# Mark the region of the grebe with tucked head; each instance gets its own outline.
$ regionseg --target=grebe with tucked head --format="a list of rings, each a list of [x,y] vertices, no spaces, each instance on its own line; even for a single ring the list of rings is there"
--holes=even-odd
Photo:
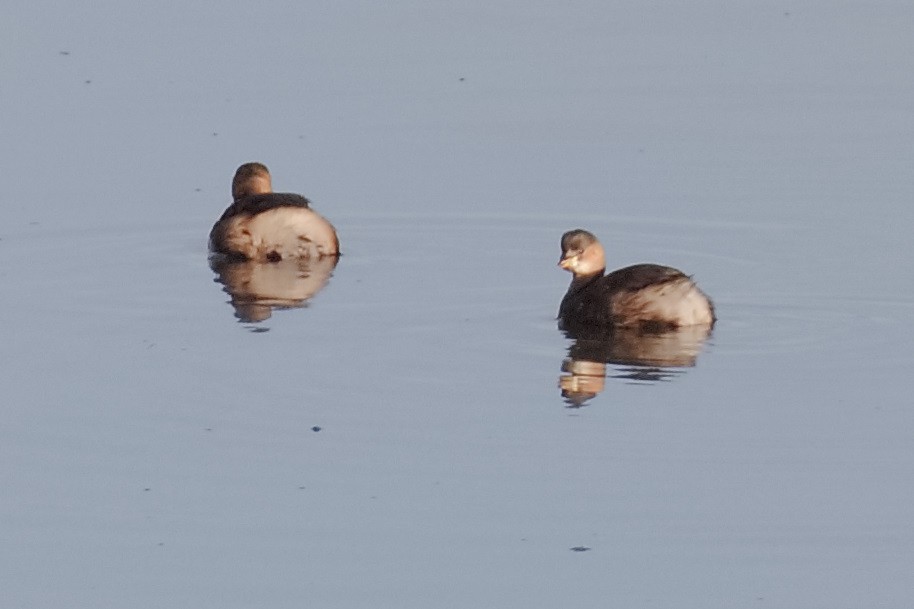
[[[327,220],[311,209],[308,199],[296,194],[273,192],[269,170],[262,163],[252,162],[239,166],[232,181],[233,204],[228,207],[212,229],[209,242],[211,251],[234,258],[264,262],[295,258],[309,258],[339,255],[339,244],[335,229]]]
[[[713,326],[716,319],[712,302],[686,274],[674,268],[653,264],[640,264],[627,267],[605,274],[605,255],[603,247],[593,234],[585,230],[577,229],[565,233],[561,240],[562,255],[558,266],[573,273],[572,282],[560,305],[559,318],[563,328],[610,327],[637,327],[650,331],[663,331],[688,326]]]

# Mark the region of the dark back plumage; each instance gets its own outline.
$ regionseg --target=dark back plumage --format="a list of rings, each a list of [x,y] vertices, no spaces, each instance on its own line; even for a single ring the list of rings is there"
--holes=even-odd
[[[241,214],[254,215],[279,207],[297,207],[310,208],[310,201],[301,195],[291,193],[265,193],[245,196],[231,204],[221,216],[220,220]]]

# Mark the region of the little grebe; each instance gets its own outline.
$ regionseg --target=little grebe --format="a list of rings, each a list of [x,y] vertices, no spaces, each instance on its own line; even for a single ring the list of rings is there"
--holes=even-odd
[[[339,255],[339,243],[334,227],[324,218],[311,209],[307,199],[297,194],[272,192],[271,178],[267,166],[254,162],[239,166],[232,181],[233,204],[229,206],[211,230],[209,243],[212,251],[233,258],[258,261],[275,261],[293,258],[310,258]]]
[[[716,319],[712,302],[686,274],[674,268],[653,264],[640,264],[627,267],[605,274],[605,255],[603,247],[592,233],[579,229],[565,232],[561,241],[562,255],[558,266],[573,273],[572,282],[561,303],[558,316],[563,328],[610,327],[620,326],[640,328],[649,331],[663,331],[686,326],[713,326]]]

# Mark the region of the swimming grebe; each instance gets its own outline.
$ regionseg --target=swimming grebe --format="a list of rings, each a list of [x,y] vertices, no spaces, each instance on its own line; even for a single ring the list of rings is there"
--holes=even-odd
[[[228,207],[212,229],[209,242],[211,251],[234,258],[264,262],[295,258],[308,258],[339,255],[339,244],[335,229],[327,220],[311,209],[307,199],[297,194],[272,192],[270,171],[261,163],[252,162],[241,165],[236,171],[232,184],[233,204]]]
[[[579,229],[565,232],[561,239],[562,256],[558,266],[573,273],[572,282],[560,306],[558,318],[564,328],[598,326],[608,328],[616,326],[634,327],[657,332],[687,326],[713,326],[716,319],[712,302],[687,275],[674,268],[653,264],[639,264],[620,269],[605,275],[605,255],[603,247],[592,233]]]

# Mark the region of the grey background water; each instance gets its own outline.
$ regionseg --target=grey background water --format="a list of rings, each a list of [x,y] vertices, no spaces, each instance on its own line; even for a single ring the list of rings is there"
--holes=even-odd
[[[904,607],[914,603],[912,352],[914,148],[914,10],[907,2],[472,2],[54,3],[12,2],[0,21],[0,207],[0,293],[5,304],[0,357],[0,607],[557,607]],[[625,366],[609,366],[604,390],[580,408],[569,408],[558,392],[559,369],[570,345],[552,320],[569,278],[556,267],[559,234],[581,225],[604,239],[612,266],[650,260],[684,268],[716,299],[721,321],[697,362],[659,382],[630,380]],[[345,253],[327,287],[302,308],[278,310],[261,323],[240,323],[207,262],[205,236],[228,201],[230,174],[249,159],[268,163],[279,190],[302,192],[337,225]]]

